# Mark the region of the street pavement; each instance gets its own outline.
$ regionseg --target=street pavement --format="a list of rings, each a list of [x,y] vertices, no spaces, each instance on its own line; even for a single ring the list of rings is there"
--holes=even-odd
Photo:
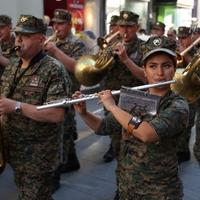
[[[109,137],[105,136],[97,136],[82,123],[79,121],[81,125],[81,131],[79,131],[79,138],[76,142],[76,146],[79,159],[80,160],[81,168],[77,171],[61,175],[61,187],[55,192],[53,196],[55,200],[113,200],[115,193],[116,188],[115,183],[115,174],[116,162],[115,160],[109,163],[104,163],[102,158],[104,154],[107,150],[110,142]],[[184,200],[200,200],[200,167],[194,157],[192,152],[192,156],[191,160],[181,164],[180,169],[180,175],[183,182],[184,188]],[[0,177],[0,200],[17,200],[17,190],[14,184],[13,179],[13,175],[12,171],[8,165],[4,173]],[[191,153],[195,135],[193,128],[193,131],[190,143],[191,149]]]

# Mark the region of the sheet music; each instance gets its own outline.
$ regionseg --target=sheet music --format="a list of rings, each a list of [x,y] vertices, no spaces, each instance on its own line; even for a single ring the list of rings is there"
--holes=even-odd
[[[160,97],[156,95],[153,95],[143,91],[135,90],[131,90],[131,89],[126,87],[122,87],[120,91],[120,93],[119,106],[124,110],[125,110],[130,113],[133,113],[138,116],[144,115],[146,114],[155,115],[157,114],[158,106],[160,101]]]

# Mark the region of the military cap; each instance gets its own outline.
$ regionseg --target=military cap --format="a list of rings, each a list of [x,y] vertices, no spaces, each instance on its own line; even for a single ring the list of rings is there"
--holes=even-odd
[[[187,37],[192,34],[192,30],[188,27],[182,26],[178,28],[178,35],[176,35],[180,38],[183,38]]]
[[[19,33],[25,33],[30,34],[37,33],[41,33],[45,34],[46,32],[46,28],[47,28],[43,21],[43,19],[36,18],[35,16],[29,15],[21,15],[19,19],[15,28],[14,27],[14,32]]]
[[[130,11],[121,11],[120,14],[119,18],[118,25],[127,25],[131,26],[139,23],[138,22],[139,15]]]
[[[12,22],[10,21],[12,21],[10,17],[6,15],[0,15],[0,26],[12,25],[11,24]]]
[[[160,29],[165,30],[165,24],[159,21],[155,23],[154,23],[152,28],[155,29]]]
[[[62,23],[65,22],[70,22],[72,17],[71,16],[71,12],[70,14],[67,10],[63,9],[56,9],[54,12],[54,16],[52,20],[54,22]]]
[[[141,45],[141,49],[143,54],[143,61],[145,60],[151,55],[157,52],[163,52],[175,57],[176,57],[175,48],[173,44],[172,46],[169,40],[166,36],[151,36],[146,42]]]
[[[120,16],[115,15],[111,16],[111,18],[109,23],[111,26],[114,25],[112,26],[117,25],[119,18],[119,17]]]

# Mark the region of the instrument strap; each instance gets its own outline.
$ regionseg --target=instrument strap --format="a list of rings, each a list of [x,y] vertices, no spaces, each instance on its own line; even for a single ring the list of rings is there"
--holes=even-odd
[[[14,77],[12,83],[10,87],[10,90],[7,96],[7,98],[11,98],[12,97],[17,86],[17,85],[26,72],[37,62],[41,60],[45,55],[46,57],[46,54],[44,52],[40,51],[31,61],[28,67],[19,74],[19,76],[17,76],[18,73],[21,67],[22,63],[21,59],[20,61],[15,72]]]

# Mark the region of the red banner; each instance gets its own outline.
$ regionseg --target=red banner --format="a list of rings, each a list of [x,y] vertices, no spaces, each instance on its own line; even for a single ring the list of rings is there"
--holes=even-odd
[[[85,0],[67,0],[67,9],[70,13],[71,11],[72,17],[72,23],[77,33],[78,32],[83,31],[84,29],[84,6]]]

